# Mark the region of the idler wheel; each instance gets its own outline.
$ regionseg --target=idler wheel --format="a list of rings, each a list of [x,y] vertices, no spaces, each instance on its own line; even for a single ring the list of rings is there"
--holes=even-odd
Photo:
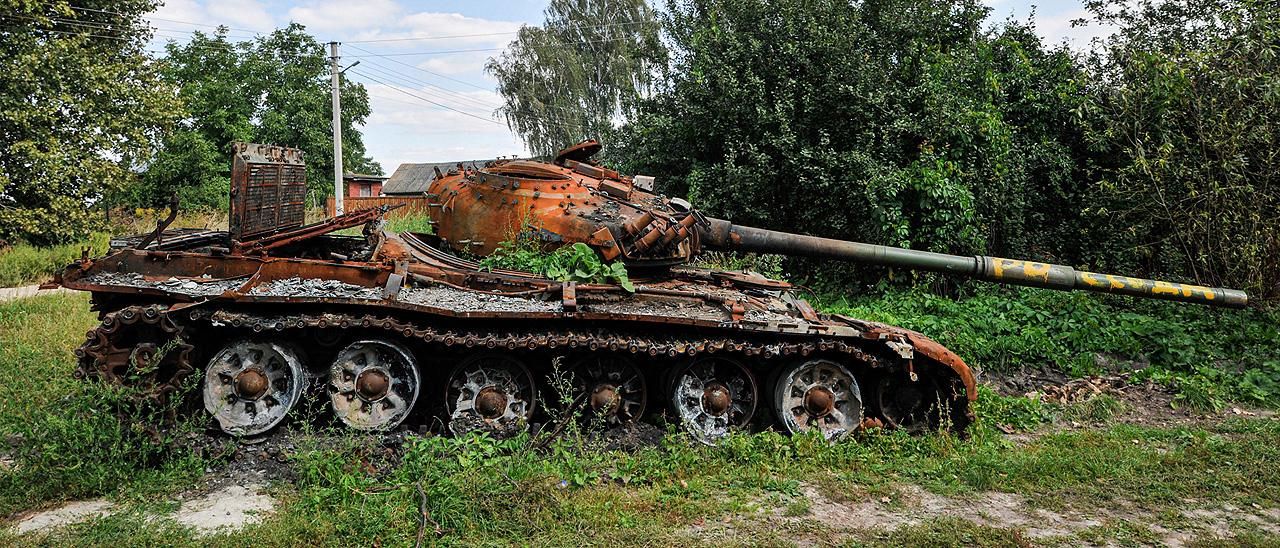
[[[775,389],[774,405],[776,413],[786,431],[792,434],[807,431],[817,431],[830,441],[837,440],[856,430],[862,419],[862,400],[859,385],[851,372],[841,364],[825,359],[816,359],[796,363],[781,371]]]
[[[328,388],[332,408],[336,416],[350,427],[362,430],[387,430],[400,425],[414,409],[420,389],[419,368],[412,354],[399,343],[381,339],[367,339],[353,342],[342,349],[329,367]]]
[[[575,398],[585,394],[592,413],[603,418],[609,425],[619,425],[638,420],[645,412],[647,404],[647,385],[643,374],[633,361],[620,356],[606,354],[586,356],[574,362],[570,369],[574,379]]]
[[[755,377],[743,364],[727,358],[713,357],[696,361],[677,371],[673,379],[671,401],[683,427],[695,440],[712,445],[728,434],[731,429],[745,427],[754,415],[758,398],[758,389]]]
[[[299,358],[292,350],[280,344],[242,340],[227,345],[210,360],[204,377],[203,398],[205,408],[218,422],[222,431],[235,435],[254,435],[266,432],[281,422],[299,399],[305,382],[305,375]]]
[[[453,370],[446,385],[445,400],[449,417],[448,429],[456,435],[477,430],[487,431],[496,436],[510,436],[524,429],[534,412],[536,401],[536,391],[534,379],[524,363],[512,356],[501,354],[482,354],[466,359]]]
[[[914,431],[927,429],[937,425],[940,419],[940,407],[941,399],[938,387],[932,376],[921,376],[913,382],[905,372],[889,372],[876,384],[876,397],[881,412],[888,426]]]

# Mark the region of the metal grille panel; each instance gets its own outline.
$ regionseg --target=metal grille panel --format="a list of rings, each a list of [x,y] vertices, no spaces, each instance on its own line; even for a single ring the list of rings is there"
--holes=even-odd
[[[235,240],[246,240],[301,226],[305,218],[304,203],[306,192],[305,166],[301,150],[276,146],[237,142],[233,144],[233,159],[230,204],[230,233]]]

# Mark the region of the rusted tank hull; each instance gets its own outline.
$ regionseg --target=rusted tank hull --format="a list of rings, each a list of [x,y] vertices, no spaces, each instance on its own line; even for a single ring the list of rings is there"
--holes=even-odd
[[[828,361],[840,367],[859,390],[858,417],[831,421],[823,435],[836,436],[870,423],[912,427],[963,426],[972,420],[968,404],[976,398],[973,375],[961,359],[918,333],[854,319],[819,315],[784,288],[764,290],[769,280],[688,268],[662,280],[638,280],[635,294],[613,286],[552,281],[514,272],[486,272],[434,246],[426,235],[387,235],[379,253],[388,259],[376,263],[210,253],[199,250],[123,250],[95,261],[82,261],[64,271],[63,286],[91,292],[105,322],[82,346],[79,376],[124,383],[139,353],[110,344],[130,310],[133,318],[150,314],[172,330],[164,334],[148,327],[143,337],[154,347],[164,346],[166,334],[194,348],[164,365],[175,370],[158,376],[157,398],[174,392],[184,379],[219,368],[222,346],[198,341],[242,341],[234,350],[252,353],[259,344],[280,344],[280,363],[296,361],[313,377],[324,377],[348,342],[374,340],[408,350],[421,386],[413,393],[419,401],[395,425],[445,423],[457,432],[481,426],[501,431],[537,417],[535,413],[492,412],[477,417],[457,412],[456,401],[479,406],[479,395],[453,391],[450,375],[480,357],[500,356],[520,366],[501,365],[496,373],[528,372],[531,395],[518,397],[516,385],[507,386],[498,401],[538,400],[555,363],[616,362],[645,380],[645,406],[628,410],[673,413],[676,420],[721,419],[701,407],[673,412],[672,377],[697,367],[741,368],[740,380],[754,386],[753,412],[737,416],[726,406],[722,427],[695,429],[695,437],[710,442],[731,428],[772,423],[767,384],[779,370]],[[257,397],[255,369],[224,376],[227,398]],[[915,384],[931,399],[892,403],[886,411],[881,401],[900,384]],[[596,379],[594,406],[608,408],[622,390],[609,380]],[[254,429],[259,424],[237,414],[222,424]],[[269,406],[258,403],[253,417],[272,417]],[[207,405],[220,421],[227,412],[216,403]],[[361,425],[376,420],[359,415],[352,420]],[[827,417],[841,413],[831,405]]]

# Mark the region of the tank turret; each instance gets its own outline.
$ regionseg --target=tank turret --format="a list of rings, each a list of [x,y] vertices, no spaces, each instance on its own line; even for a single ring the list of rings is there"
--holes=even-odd
[[[690,262],[702,250],[728,250],[814,257],[951,274],[995,282],[1062,290],[1083,290],[1238,308],[1246,306],[1249,298],[1243,291],[1076,270],[1070,266],[986,256],[959,256],[740,226],[726,220],[707,218],[685,201],[652,194],[651,179],[626,177],[589,160],[601,147],[596,141],[585,141],[560,153],[552,162],[501,160],[479,169],[460,168],[437,176],[430,189],[434,222],[443,241],[453,249],[483,256],[493,252],[502,241],[518,237],[532,238],[549,248],[583,241],[609,260],[619,260],[636,267],[662,267]]]

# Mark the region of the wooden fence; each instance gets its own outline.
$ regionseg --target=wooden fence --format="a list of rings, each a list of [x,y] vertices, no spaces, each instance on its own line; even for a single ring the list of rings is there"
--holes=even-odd
[[[359,209],[388,205],[405,204],[405,205],[390,212],[387,218],[392,218],[408,216],[424,215],[428,213],[428,200],[425,196],[355,197],[344,197],[344,210],[350,212]],[[325,209],[326,215],[332,217],[335,212],[334,198],[330,196],[326,201]]]

